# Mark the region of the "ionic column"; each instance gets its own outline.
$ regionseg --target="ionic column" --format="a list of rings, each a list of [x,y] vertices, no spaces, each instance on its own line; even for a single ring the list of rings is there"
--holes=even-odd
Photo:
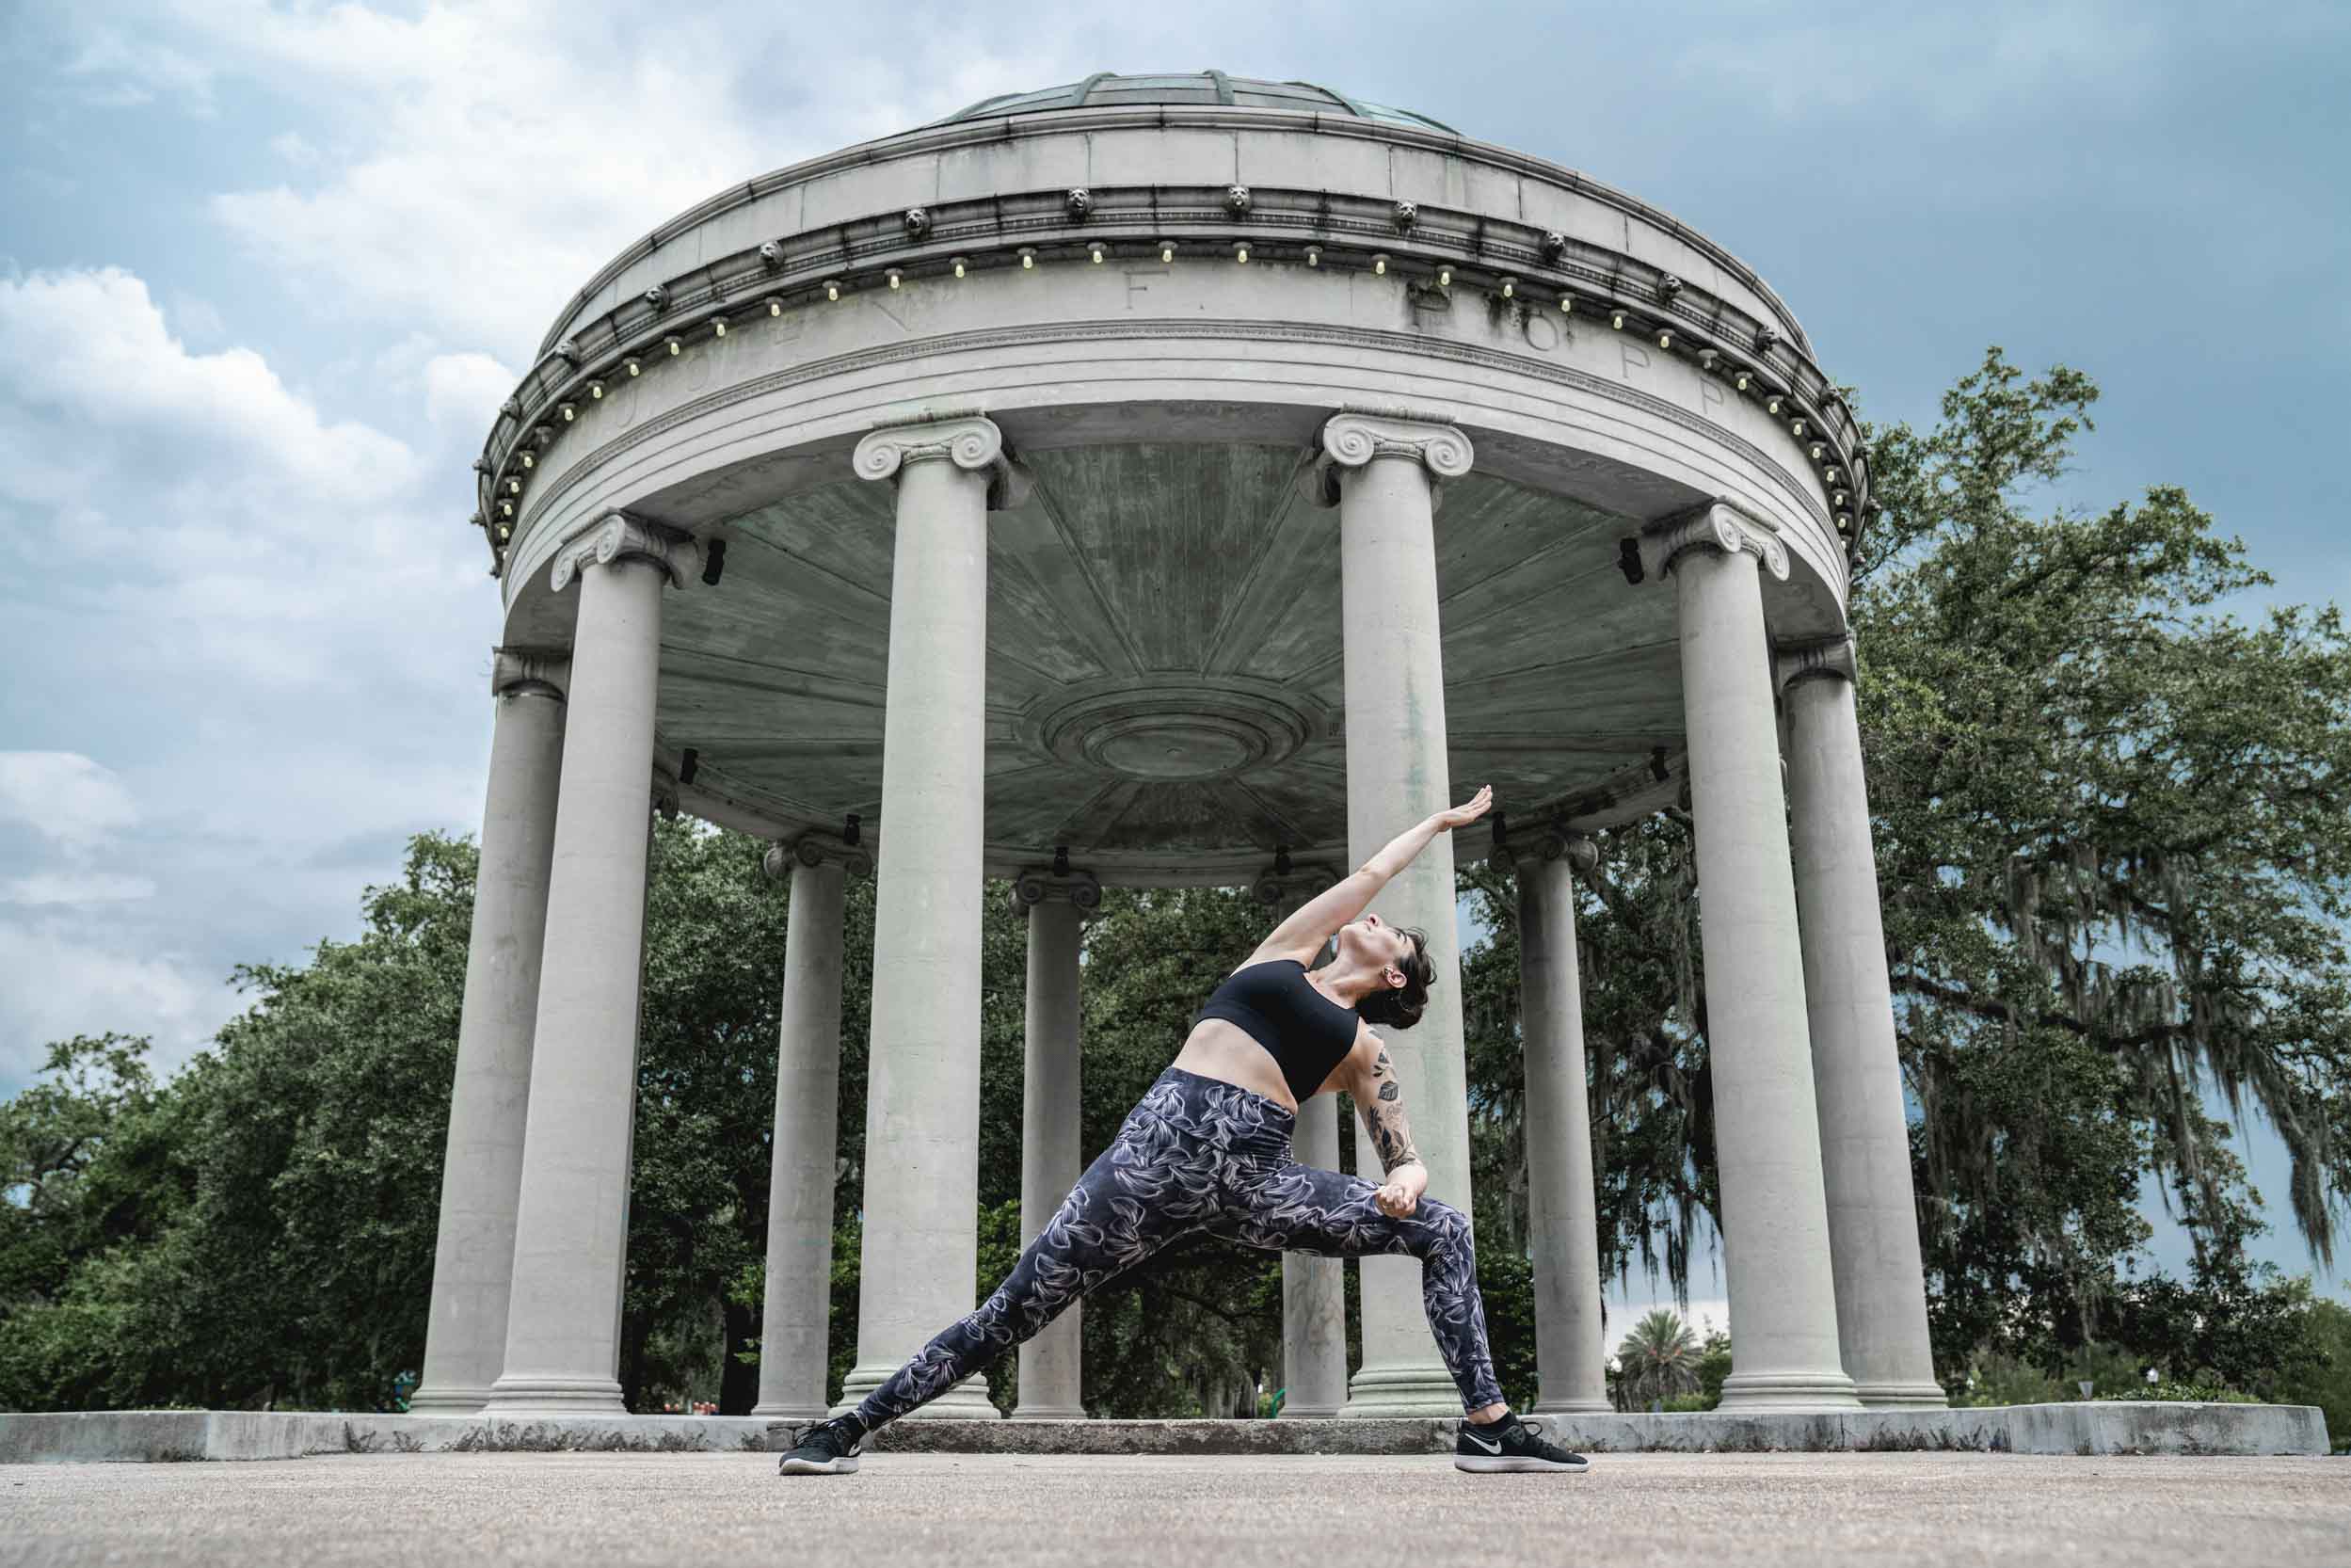
[[[978,1140],[987,509],[1010,480],[998,426],[976,417],[874,431],[857,443],[853,463],[859,477],[897,484],[870,1055],[858,1351],[840,1408],[851,1409],[935,1335],[974,1306]],[[918,1416],[993,1417],[983,1381],[976,1375],[914,1414]]]
[[[1645,552],[1676,580],[1710,1053],[1715,1087],[1718,1163],[1735,1370],[1723,1385],[1723,1410],[1858,1408],[1851,1382],[1842,1368],[1805,999],[1758,563],[1784,581],[1788,558],[1778,537],[1717,503],[1647,536]]]
[[[1082,920],[1100,905],[1101,885],[1089,872],[1067,870],[1065,860],[1055,869],[1029,869],[1015,880],[1011,904],[1028,923],[1021,1226],[1022,1246],[1032,1241],[1080,1176],[1081,1162],[1080,942]],[[1084,1419],[1081,1396],[1081,1303],[1078,1303],[1019,1348],[1017,1419]]]
[[[1451,426],[1343,412],[1327,422],[1321,433],[1323,498],[1339,506],[1350,854],[1360,865],[1402,829],[1450,805],[1433,527],[1436,480],[1467,473],[1474,455],[1466,436]],[[1410,1031],[1382,1032],[1403,1088],[1418,1149],[1430,1173],[1428,1195],[1470,1212],[1466,1079],[1456,940],[1454,861],[1450,836],[1440,834],[1371,905],[1389,923],[1426,930],[1436,977],[1422,1021]],[[1417,1258],[1380,1256],[1361,1260],[1364,1363],[1352,1381],[1347,1415],[1367,1416],[1457,1415],[1463,1407],[1425,1320]],[[1378,1161],[1367,1135],[1357,1144],[1362,1175],[1374,1176]]]
[[[845,888],[848,876],[872,874],[872,864],[864,848],[836,835],[811,832],[770,849],[762,862],[769,878],[790,881],[775,1113],[758,1401],[753,1416],[813,1420],[825,1416],[839,1081]]]
[[[691,539],[663,526],[616,513],[556,556],[550,581],[554,592],[581,583],[528,1105],[503,1372],[486,1405],[497,1414],[622,1413],[617,1352],[627,1224],[662,590],[691,576],[699,555]]]
[[[1778,663],[1786,713],[1795,872],[1842,1362],[1864,1406],[1940,1407],[1947,1398],[1933,1375],[1905,1106],[1892,1011],[1877,877],[1855,707],[1853,645],[1848,638],[1783,655]]]
[[[470,1414],[482,1408],[503,1366],[532,1053],[563,746],[566,658],[502,648],[493,654],[494,730],[444,1166],[423,1378],[409,1406],[417,1414]]]
[[[1347,1400],[1344,1261],[1300,1253],[1284,1253],[1283,1259],[1284,1418],[1337,1416]],[[1292,1141],[1294,1157],[1303,1164],[1335,1172],[1340,1164],[1338,1096],[1313,1097],[1299,1107]],[[1337,880],[1330,868],[1319,866],[1290,868],[1279,861],[1252,885],[1255,897],[1273,907],[1277,924]]]
[[[1590,871],[1597,858],[1591,840],[1548,831],[1533,840],[1497,849],[1514,863],[1517,876],[1526,1102],[1525,1109],[1538,1368],[1537,1412],[1607,1412],[1606,1359],[1572,867]]]

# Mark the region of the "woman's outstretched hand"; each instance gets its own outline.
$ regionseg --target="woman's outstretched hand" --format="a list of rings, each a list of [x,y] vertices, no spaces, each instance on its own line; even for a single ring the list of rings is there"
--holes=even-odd
[[[1459,828],[1482,817],[1491,808],[1493,801],[1492,787],[1488,785],[1481,788],[1472,799],[1463,805],[1437,813],[1434,819],[1441,829],[1449,830]]]

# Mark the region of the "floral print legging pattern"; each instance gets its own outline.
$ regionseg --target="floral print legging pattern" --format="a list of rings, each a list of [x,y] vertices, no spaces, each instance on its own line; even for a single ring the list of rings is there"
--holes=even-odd
[[[869,1432],[907,1414],[1032,1336],[1080,1297],[1178,1239],[1204,1230],[1253,1247],[1341,1257],[1406,1253],[1421,1258],[1425,1309],[1438,1347],[1469,1411],[1502,1401],[1489,1352],[1469,1221],[1458,1208],[1424,1196],[1408,1218],[1393,1218],[1379,1210],[1369,1180],[1303,1165],[1290,1157],[1293,1116],[1271,1098],[1171,1066],[1155,1082],[986,1302],[942,1331],[862,1401],[856,1412]]]

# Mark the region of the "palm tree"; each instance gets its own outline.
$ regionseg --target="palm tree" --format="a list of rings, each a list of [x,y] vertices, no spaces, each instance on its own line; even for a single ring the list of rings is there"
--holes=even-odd
[[[1655,1309],[1641,1317],[1621,1343],[1617,1352],[1623,1368],[1619,1387],[1626,1410],[1645,1409],[1651,1401],[1697,1389],[1700,1384],[1698,1366],[1702,1349],[1686,1321],[1671,1310]]]

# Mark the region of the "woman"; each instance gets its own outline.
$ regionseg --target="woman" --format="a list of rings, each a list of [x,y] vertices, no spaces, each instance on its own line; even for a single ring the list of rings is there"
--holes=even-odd
[[[811,1426],[779,1464],[784,1475],[855,1472],[865,1435],[942,1393],[1039,1332],[1074,1301],[1179,1238],[1201,1229],[1255,1247],[1343,1257],[1402,1253],[1420,1257],[1428,1320],[1465,1404],[1454,1463],[1466,1471],[1583,1471],[1588,1462],[1545,1441],[1508,1410],[1492,1369],[1468,1217],[1440,1201],[1422,1201],[1429,1176],[1415,1148],[1394,1070],[1373,1024],[1402,1030],[1419,1021],[1433,973],[1422,932],[1393,928],[1365,907],[1436,835],[1479,820],[1492,806],[1490,786],[1464,806],[1438,813],[1399,836],[1354,873],[1293,912],[1209,997],[1180,1051],[985,1303],[943,1331],[849,1414]],[[1384,1185],[1297,1163],[1289,1147],[1297,1103],[1321,1092],[1351,1093],[1387,1172]],[[1311,974],[1305,968],[1335,933],[1335,958]]]

